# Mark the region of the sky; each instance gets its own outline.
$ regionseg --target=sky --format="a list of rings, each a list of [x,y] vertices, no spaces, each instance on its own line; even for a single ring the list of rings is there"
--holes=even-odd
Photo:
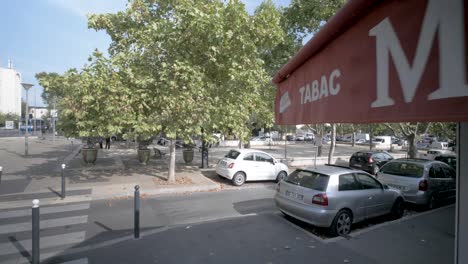
[[[0,67],[7,68],[8,60],[12,60],[13,68],[21,73],[23,82],[34,84],[34,87],[29,90],[29,105],[34,106],[44,106],[40,95],[43,90],[38,84],[34,74],[42,71],[64,73],[67,69],[75,67],[79,68],[85,64],[89,56],[96,48],[105,52],[111,40],[105,32],[88,29],[86,14],[91,13],[114,13],[125,8],[128,0],[5,0],[0,2],[0,62]],[[242,0],[250,14],[260,4],[262,0]],[[272,0],[277,6],[289,6],[290,0]],[[26,94],[23,90],[23,99]]]

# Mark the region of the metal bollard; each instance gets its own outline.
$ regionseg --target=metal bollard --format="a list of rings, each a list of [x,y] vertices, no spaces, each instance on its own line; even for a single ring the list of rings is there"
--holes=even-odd
[[[39,264],[40,262],[40,254],[39,250],[40,246],[40,223],[39,204],[39,200],[36,199],[31,202],[33,203],[32,210],[32,264]]]
[[[66,167],[66,165],[64,164],[62,164],[61,167],[62,168],[61,173],[61,198],[64,199],[66,195],[65,184],[65,180],[64,171]]]
[[[139,238],[140,234],[140,200],[139,193],[140,195],[139,188],[141,188],[137,185],[135,186],[134,197],[134,238],[137,239]]]
[[[1,185],[2,174],[3,168],[4,167],[0,166],[0,183]]]

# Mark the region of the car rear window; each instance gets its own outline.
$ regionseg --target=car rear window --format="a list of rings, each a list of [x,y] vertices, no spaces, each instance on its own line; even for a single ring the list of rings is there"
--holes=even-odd
[[[235,150],[231,150],[228,152],[229,153],[225,155],[226,158],[235,159],[240,155],[240,152],[239,152]]]
[[[297,170],[295,171],[289,175],[285,181],[294,184],[304,187],[319,191],[325,191],[327,187],[329,179],[328,175],[321,174],[314,172],[303,170]]]
[[[380,170],[382,173],[389,174],[406,177],[419,178],[423,176],[424,170],[424,166],[421,164],[410,163],[404,162],[390,162],[383,166]]]
[[[352,161],[367,162],[369,158],[370,154],[369,153],[361,152],[357,152],[353,154],[351,158]]]

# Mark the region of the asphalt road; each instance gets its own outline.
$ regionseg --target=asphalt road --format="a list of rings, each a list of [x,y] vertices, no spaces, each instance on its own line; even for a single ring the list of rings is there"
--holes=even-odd
[[[278,212],[273,203],[274,185],[226,191],[152,197],[142,197],[140,214],[141,218],[141,239],[133,240],[133,199],[96,201],[84,200],[74,203],[50,205],[41,208],[41,263],[72,263],[76,264],[99,263],[311,263],[431,263],[450,263],[453,259],[453,234],[454,208],[446,208],[396,221],[384,223],[379,228],[371,227],[368,232],[359,229],[350,239],[339,238],[328,241],[314,235],[301,225]],[[31,243],[31,227],[30,206],[0,211],[0,263],[26,263],[30,257]],[[16,201],[32,199],[26,193],[1,198]],[[89,194],[90,190],[68,191],[67,198]],[[44,199],[56,194],[48,193],[34,196]],[[365,249],[371,245],[372,251]]]

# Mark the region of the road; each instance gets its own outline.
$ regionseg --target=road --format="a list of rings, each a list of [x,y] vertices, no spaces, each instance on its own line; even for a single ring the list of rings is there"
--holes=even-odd
[[[453,207],[440,209],[423,215],[384,224],[369,231],[358,230],[350,239],[341,238],[323,239],[310,233],[303,225],[284,217],[273,204],[274,184],[258,187],[225,191],[151,197],[142,197],[141,218],[141,239],[133,239],[133,199],[96,201],[84,200],[74,203],[50,205],[41,207],[41,254],[43,263],[73,263],[77,264],[96,263],[308,263],[418,263],[451,263],[453,259],[453,225],[449,225],[454,219]],[[0,211],[0,263],[25,263],[30,256],[31,240],[30,207],[25,205],[32,199],[27,194],[3,196],[0,204],[13,200],[19,204],[25,200],[24,207]],[[69,192],[68,199],[89,194],[90,190]],[[45,193],[34,195],[42,200],[54,194]],[[371,244],[372,250],[366,250]]]

